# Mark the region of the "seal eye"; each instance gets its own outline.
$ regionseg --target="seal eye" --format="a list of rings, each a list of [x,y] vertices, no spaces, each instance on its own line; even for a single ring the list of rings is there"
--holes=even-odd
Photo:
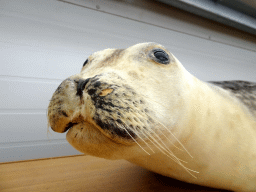
[[[83,67],[88,63],[88,59],[84,62]]]
[[[151,52],[153,53],[153,58],[156,62],[164,64],[168,64],[170,61],[169,56],[164,50],[160,49],[155,49]]]

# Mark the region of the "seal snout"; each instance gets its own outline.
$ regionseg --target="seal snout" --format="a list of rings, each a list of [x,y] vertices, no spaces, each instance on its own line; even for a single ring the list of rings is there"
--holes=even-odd
[[[77,78],[71,77],[63,81],[58,87],[52,97],[48,107],[48,115],[47,113],[49,125],[53,131],[57,132],[62,133],[66,131],[70,128],[76,123],[78,118],[73,118],[73,115],[80,103],[79,97],[74,93],[76,93],[78,81]]]
[[[78,82],[77,86],[77,90],[76,95],[80,96],[80,99],[83,95],[83,92],[86,86],[91,79],[92,78],[88,78],[86,79],[80,79]],[[110,88],[104,88],[106,89],[102,89],[100,93],[97,95],[102,96],[106,96],[114,91],[114,89]],[[91,90],[88,90],[89,95],[92,95],[89,93],[95,93],[95,90],[93,89],[89,89]],[[96,86],[97,87],[102,83],[99,81],[95,84]]]
[[[75,125],[79,123],[89,119],[93,119],[95,107],[98,108],[102,107],[103,102],[107,96],[109,101],[110,102],[106,105],[110,105],[111,98],[111,94],[116,87],[110,83],[100,80],[101,74],[90,78],[81,78],[77,76],[73,76],[64,80],[58,87],[52,97],[48,107],[48,119],[49,125],[53,131],[61,133],[65,132]],[[82,116],[83,110],[84,112]]]
[[[49,124],[53,131],[63,133],[81,123],[87,122],[92,124],[110,138],[129,142],[134,139],[137,139],[138,134],[143,130],[150,126],[149,113],[148,107],[144,99],[118,75],[114,73],[108,73],[104,74],[100,74],[89,78],[83,78],[76,76],[71,77],[63,81],[54,94],[48,108],[48,116]]]

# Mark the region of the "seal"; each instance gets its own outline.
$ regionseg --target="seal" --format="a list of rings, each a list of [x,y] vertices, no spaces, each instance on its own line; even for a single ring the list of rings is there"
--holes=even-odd
[[[256,83],[241,81],[207,82],[201,81],[189,73],[182,65],[177,58],[161,45],[154,43],[141,43],[125,49],[108,49],[94,53],[84,62],[81,72],[66,79],[61,83],[53,95],[48,107],[48,125],[55,131],[61,133],[68,131],[66,136],[67,140],[74,148],[83,153],[108,159],[124,159],[157,173],[183,181],[205,186],[236,191],[256,191]]]

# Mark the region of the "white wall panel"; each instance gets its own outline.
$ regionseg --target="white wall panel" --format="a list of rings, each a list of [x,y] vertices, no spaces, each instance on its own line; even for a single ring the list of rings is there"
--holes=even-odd
[[[20,16],[3,11],[4,17],[0,17],[4,20],[0,23],[6,35],[2,41],[9,42],[26,44],[27,45],[44,47],[48,49],[57,49],[63,51],[64,48],[71,54],[74,50],[80,53],[85,50],[87,54],[102,49],[112,47],[122,48],[139,42],[150,41],[157,42],[177,48],[181,48],[187,50],[191,50],[207,54],[237,59],[242,61],[249,59],[252,63],[252,57],[255,53],[255,51],[250,51],[221,43],[201,38],[167,29],[144,23],[89,9],[64,3],[54,4],[52,1],[50,5],[46,2],[40,6],[33,7],[38,9],[37,18],[24,18]],[[55,22],[51,22],[45,19],[46,13],[42,12],[45,6],[49,6],[48,13],[52,8],[54,12],[53,18],[58,18],[58,24]],[[56,6],[62,7],[66,6],[66,8],[55,10]],[[53,13],[47,15],[48,18]],[[59,17],[55,16],[59,13]],[[61,50],[57,48],[62,47]]]
[[[71,145],[70,145],[64,140],[55,140],[51,141],[47,141],[27,142],[13,143],[5,144],[1,144],[0,151],[1,157],[0,155],[1,162],[7,162],[21,160],[25,160],[39,158],[46,158],[64,156],[76,155],[81,154],[73,149]]]
[[[49,132],[47,135],[47,126],[46,111],[43,112],[43,110],[39,111],[33,110],[23,110],[25,111],[12,112],[14,113],[2,112],[0,114],[0,123],[1,121],[0,138],[1,144],[5,143],[6,144],[11,143],[37,141],[45,140],[46,142],[49,141],[56,139],[65,139],[65,134],[56,133],[54,132]]]
[[[62,80],[80,71],[83,63],[91,53],[107,48],[124,48],[140,42],[156,42],[162,44],[172,52],[183,63],[184,67],[201,80],[229,80],[238,79],[256,81],[255,71],[256,67],[255,59],[256,55],[256,39],[247,35],[239,37],[239,31],[233,36],[228,33],[221,33],[203,25],[207,21],[179,18],[175,15],[183,15],[177,10],[171,10],[160,4],[156,6],[150,2],[142,0],[143,5],[136,2],[126,4],[122,2],[104,1],[105,5],[102,1],[69,0],[79,6],[55,0],[22,0],[0,0],[0,85],[1,89],[0,102],[0,120],[1,124],[0,135],[0,161],[9,161],[65,155],[80,154],[70,147],[65,140],[65,134],[59,134],[51,131],[52,135],[47,136],[47,129],[46,110],[51,96]],[[96,10],[96,5],[100,5],[100,9]]]
[[[190,51],[180,50],[174,50],[173,53],[180,61],[188,71],[198,78],[205,81],[216,80],[222,81],[227,80],[246,80],[256,82],[256,78],[255,74],[256,70],[256,66],[255,62],[249,62],[227,57],[216,56],[212,55],[208,55],[203,53]],[[256,58],[256,52],[255,55]]]
[[[226,60],[235,60],[242,65],[246,64],[251,66],[255,65],[255,52],[227,45],[172,31],[142,23],[136,22],[111,15],[110,20],[124,20],[121,24],[129,28],[126,32],[124,28],[119,29],[114,28],[112,33],[103,32],[99,33],[95,30],[90,33],[86,32],[80,33],[65,27],[53,26],[49,23],[47,30],[43,26],[43,30],[39,27],[38,32],[31,32],[35,26],[41,26],[36,22],[31,22],[21,18],[27,22],[22,22],[18,19],[11,17],[12,19],[3,20],[1,24],[8,23],[2,31],[4,34],[2,44],[0,39],[1,53],[6,56],[2,58],[2,64],[0,67],[0,75],[34,77],[55,79],[63,79],[75,73],[79,72],[84,61],[89,55],[95,51],[110,47],[126,47],[140,42],[151,41],[160,43],[169,48],[171,52],[175,53],[175,50],[181,50],[187,53],[191,52],[196,55],[199,54],[207,56],[211,59],[218,57],[224,59],[226,65],[233,65],[233,61],[229,62]],[[241,74],[237,74],[236,78],[248,80],[255,80]],[[209,74],[205,80],[212,80],[217,78]],[[123,31],[123,36],[114,34],[114,31]],[[197,63],[199,64],[206,65],[198,58]],[[191,62],[183,62],[184,65],[191,65]],[[131,36],[131,33],[137,34],[136,38]],[[62,34],[57,38],[53,37],[58,34]],[[105,13],[96,12],[96,15]],[[13,26],[8,30],[8,25]],[[182,60],[182,56],[177,58]],[[95,20],[96,23],[102,22]],[[20,30],[23,25],[24,29]],[[48,32],[53,34],[48,34]]]
[[[62,81],[54,81],[50,82],[49,80],[45,80],[18,78],[11,78],[6,77],[4,78],[0,78],[1,95],[0,104],[0,109],[14,109],[12,110],[19,109],[45,109],[48,107],[49,101],[53,93],[61,82]]]
[[[91,19],[96,16],[90,14],[90,10],[95,10],[104,13],[108,13],[141,22],[148,23],[152,25],[179,32],[185,34],[189,34],[193,36],[200,37],[205,39],[256,51],[255,42],[256,44],[256,40],[249,35],[233,29],[208,20],[205,20],[200,17],[194,15],[166,5],[158,2],[145,0],[138,0],[140,1],[130,0],[115,1],[109,0],[59,0],[61,1],[76,5],[79,5],[86,9],[86,13],[77,12],[76,8],[57,3],[53,0],[46,0],[42,2],[27,0],[23,0],[22,4],[27,6],[22,6],[18,0],[14,0],[10,1],[6,0],[2,0],[2,6],[3,10],[13,14],[22,13],[22,16],[42,21],[43,20],[60,26],[60,20],[67,24],[75,28],[79,28],[79,25],[75,24],[86,19]],[[104,27],[104,17],[99,17],[95,19],[101,19],[103,22],[99,25],[96,23],[91,25],[101,26]],[[81,17],[77,17],[78,13]]]

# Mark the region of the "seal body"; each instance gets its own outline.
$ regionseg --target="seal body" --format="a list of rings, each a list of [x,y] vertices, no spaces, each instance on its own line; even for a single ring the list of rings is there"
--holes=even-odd
[[[86,60],[80,73],[73,75],[62,82],[53,95],[48,108],[48,124],[54,131],[62,133],[68,130],[67,137],[68,142],[76,149],[86,154],[109,159],[124,159],[158,173],[167,176],[191,183],[236,191],[256,191],[256,83],[239,81],[213,82],[203,82],[192,76],[172,54],[161,45],[153,43],[141,43],[125,49],[107,49],[93,54]]]

